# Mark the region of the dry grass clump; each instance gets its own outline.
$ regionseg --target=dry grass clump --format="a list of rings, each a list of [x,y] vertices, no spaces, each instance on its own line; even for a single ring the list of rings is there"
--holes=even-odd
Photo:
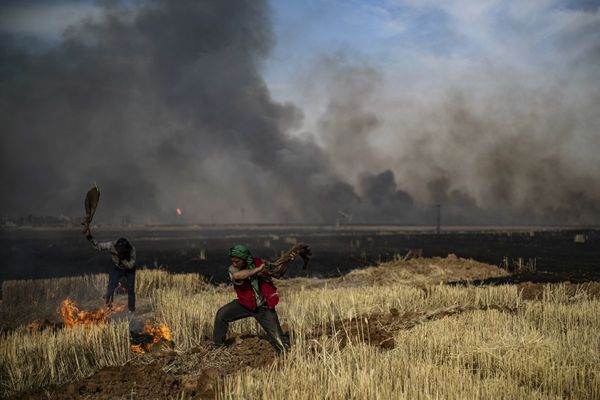
[[[136,272],[136,295],[143,297],[151,296],[155,290],[162,289],[174,289],[185,295],[192,294],[213,288],[200,274],[196,273],[173,274],[163,269],[141,269]]]
[[[425,312],[447,307],[480,308],[493,306],[511,309],[517,308],[521,302],[515,286],[478,287],[469,287],[463,288],[443,286],[432,286],[424,290],[410,287],[389,285],[390,286],[325,288],[308,289],[291,292],[286,295],[286,301],[279,306],[280,313],[283,321],[289,324],[292,330],[303,331],[309,331],[315,327],[340,319],[350,319],[362,315],[377,313],[387,313],[391,309],[395,309],[401,314],[417,310]]]
[[[334,399],[390,398],[407,399],[443,398],[448,399],[515,399],[600,398],[600,369],[598,365],[600,350],[597,332],[599,325],[600,301],[584,301],[576,303],[525,304],[516,314],[492,310],[467,312],[397,332],[395,349],[387,351],[361,343],[346,342],[343,347],[334,338],[325,336],[312,340],[301,333],[296,345],[285,360],[266,370],[245,371],[225,379],[220,389],[219,398],[269,398],[312,399],[317,392],[319,398]],[[336,337],[348,334],[343,330]]]
[[[600,350],[598,336],[592,332],[599,327],[600,302],[595,301],[568,305],[549,303],[542,305],[538,303],[527,304],[515,315],[494,311],[474,312],[420,326],[411,331],[400,332],[396,337],[397,352],[407,359],[421,360],[438,365],[445,365],[468,370],[483,382],[490,379],[503,380],[507,390],[524,388],[530,393],[527,397],[560,398],[598,398],[600,394],[600,372],[597,362]]]
[[[64,298],[69,297],[77,301],[81,301],[86,300],[92,297],[101,297],[105,290],[108,281],[106,274],[94,274],[74,277],[68,277],[48,279],[22,280],[11,280],[2,282],[3,307],[18,307],[24,305],[35,308],[49,304],[54,304],[58,305]]]
[[[54,332],[46,331],[39,333],[31,334],[22,329],[0,336],[0,393],[4,395],[51,384],[58,384],[82,378],[105,366],[116,365],[122,365],[132,358],[132,354],[129,348],[129,330],[127,322],[120,322],[105,325],[84,327],[78,326],[71,329]]]
[[[57,309],[61,301],[68,297],[72,299],[83,309],[95,309],[104,303],[103,299],[108,281],[108,274],[92,274],[72,277],[32,280],[18,280],[6,281],[2,283],[3,301],[0,305],[0,328],[11,328],[28,323],[35,319],[42,318],[52,319],[56,317]],[[179,292],[183,295],[192,294],[211,289],[214,287],[207,283],[199,273],[174,274],[162,269],[139,269],[136,273],[136,294],[138,298],[150,297],[156,290],[170,288]]]
[[[543,398],[524,388],[517,386],[506,387],[506,382],[501,379],[487,379],[483,380],[466,369],[449,365],[439,365],[423,360],[407,359],[394,352],[385,352],[364,344],[355,345],[338,348],[330,346],[326,343],[319,343],[321,348],[313,353],[296,349],[291,352],[286,360],[266,370],[252,370],[226,378],[220,387],[217,398],[222,399],[252,398],[321,399],[428,399],[436,398],[451,399],[502,399]]]
[[[103,304],[102,297],[107,284],[107,275],[102,274],[60,278],[32,280],[18,280],[6,281],[2,283],[3,300],[0,304],[0,329],[7,328],[13,328],[17,326],[30,323],[33,319],[57,319],[57,310],[62,300],[68,297],[84,307],[93,302],[98,305]]]
[[[87,274],[82,276],[44,279],[26,280],[11,280],[2,282],[3,304],[7,306],[18,306],[25,303],[37,306],[48,303],[59,302],[67,297],[79,301],[101,297],[105,292],[108,281],[108,274]],[[163,269],[147,269],[143,268],[136,271],[136,294],[141,297],[149,296],[155,289],[174,288],[186,294],[201,291],[211,287],[199,273],[173,274]]]

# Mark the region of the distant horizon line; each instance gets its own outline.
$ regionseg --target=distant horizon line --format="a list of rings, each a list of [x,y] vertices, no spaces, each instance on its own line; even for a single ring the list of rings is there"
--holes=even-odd
[[[101,224],[93,225],[92,230],[117,230],[132,231],[137,229],[176,230],[187,230],[204,229],[215,230],[224,228],[233,230],[253,228],[257,229],[274,228],[284,229],[289,228],[319,229],[331,231],[367,230],[379,230],[390,231],[394,230],[405,231],[436,231],[436,224],[363,223],[342,224],[328,223],[241,223],[208,223],[174,224]],[[558,225],[553,224],[440,224],[441,234],[445,231],[459,232],[463,230],[472,231],[494,231],[500,230],[523,231],[540,230],[545,231],[560,230],[589,229],[593,230],[600,229],[600,225],[594,224],[579,225],[571,224]],[[0,227],[0,231],[37,230],[81,230],[76,226],[6,226]]]

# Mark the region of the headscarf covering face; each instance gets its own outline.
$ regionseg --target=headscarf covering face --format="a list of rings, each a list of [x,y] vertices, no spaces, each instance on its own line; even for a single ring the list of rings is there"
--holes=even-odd
[[[236,245],[231,247],[229,251],[229,256],[239,258],[246,261],[246,269],[255,269],[254,260],[250,251],[246,246],[242,245]],[[261,296],[260,294],[258,280],[256,275],[252,275],[249,279],[257,299]]]
[[[254,261],[252,255],[250,251],[246,246],[242,245],[236,245],[231,247],[229,251],[229,256],[239,258],[246,261],[246,269],[254,269]]]
[[[129,241],[125,238],[119,238],[114,245],[120,259],[126,260],[129,261],[131,255],[132,247]]]

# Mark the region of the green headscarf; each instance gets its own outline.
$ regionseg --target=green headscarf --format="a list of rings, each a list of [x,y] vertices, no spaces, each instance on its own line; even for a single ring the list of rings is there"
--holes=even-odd
[[[242,245],[236,245],[231,247],[229,251],[229,256],[239,258],[245,260],[247,269],[254,269],[255,267],[254,260],[250,251],[246,246]],[[260,292],[257,276],[253,275],[249,278],[258,303],[262,296]]]
[[[250,251],[246,246],[242,245],[236,245],[231,247],[229,251],[229,256],[239,258],[246,261],[248,269],[252,269],[255,267],[253,258]]]

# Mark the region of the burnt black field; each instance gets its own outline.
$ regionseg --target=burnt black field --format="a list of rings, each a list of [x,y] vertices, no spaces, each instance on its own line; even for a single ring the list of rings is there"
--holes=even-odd
[[[563,281],[579,282],[600,280],[600,229],[533,227],[453,227],[444,229],[438,234],[430,227],[366,226],[249,226],[205,227],[170,227],[110,228],[95,229],[94,234],[99,241],[127,237],[136,246],[138,265],[150,268],[164,268],[173,272],[197,272],[214,282],[226,281],[227,249],[237,243],[248,245],[256,256],[273,260],[283,251],[287,250],[296,242],[307,243],[312,247],[314,255],[307,271],[300,270],[301,261],[289,268],[288,276],[332,277],[359,268],[405,255],[409,250],[420,249],[424,257],[445,256],[452,253],[460,257],[498,265],[508,260],[511,265],[519,258],[525,261],[535,259],[536,273],[521,274],[512,280]],[[109,254],[95,251],[77,229],[18,229],[0,230],[0,280],[57,277],[106,272],[111,266]]]

